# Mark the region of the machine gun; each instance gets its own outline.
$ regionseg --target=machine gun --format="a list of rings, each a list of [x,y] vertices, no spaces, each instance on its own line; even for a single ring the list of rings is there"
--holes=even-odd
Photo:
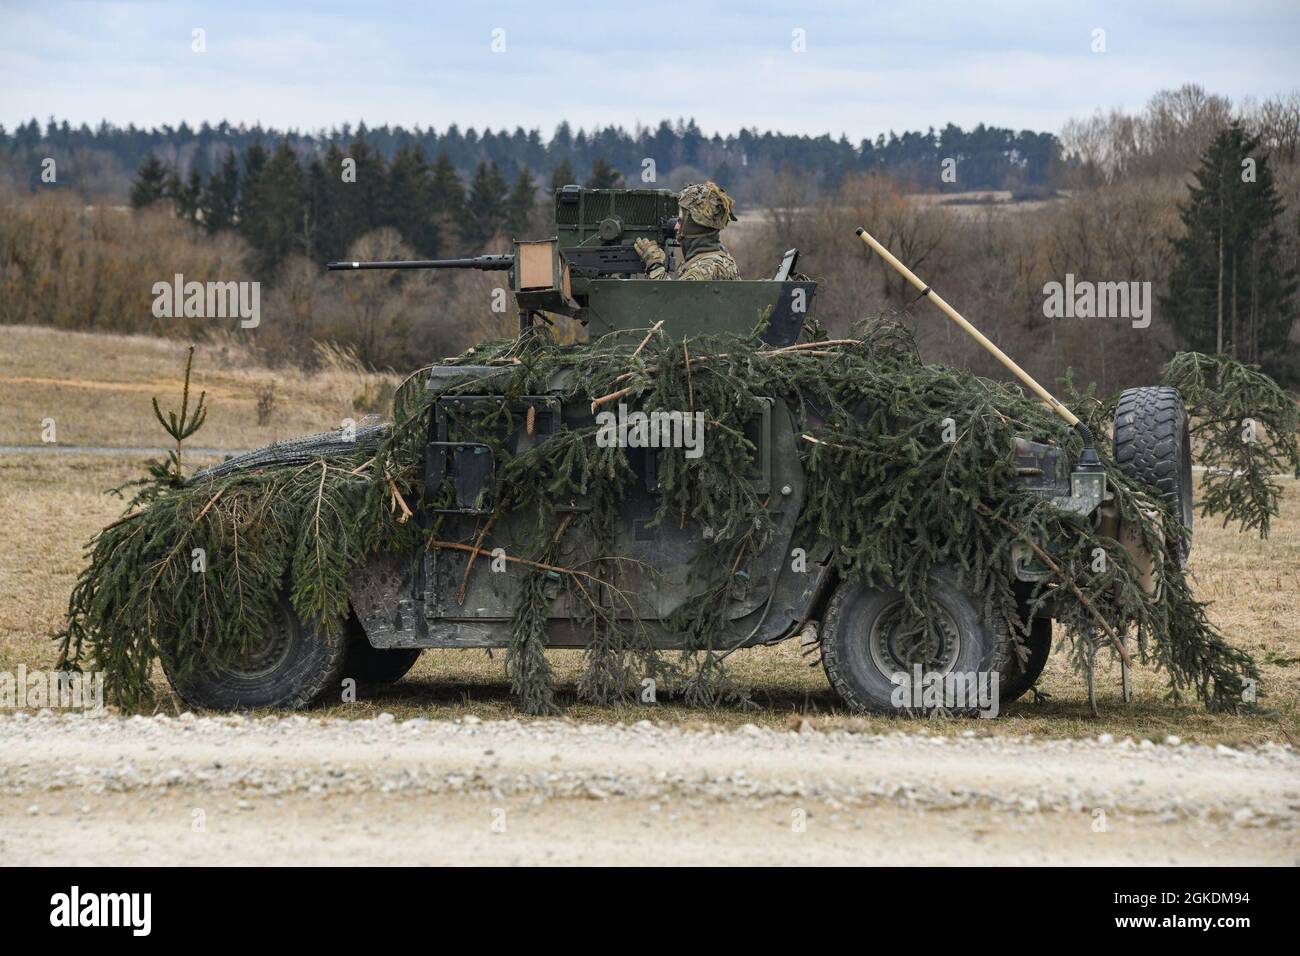
[[[554,193],[554,238],[540,241],[514,239],[514,253],[451,259],[395,261],[339,261],[327,263],[328,271],[392,269],[454,269],[510,272],[510,290],[518,303],[522,328],[543,312],[577,317],[586,305],[584,291],[589,281],[609,278],[624,279],[642,274],[646,268],[634,245],[641,238],[653,239],[665,248],[672,269],[672,248],[676,246],[677,194],[665,189],[592,189],[568,184]],[[581,289],[575,299],[575,282]]]
[[[470,258],[435,260],[406,260],[384,261],[338,261],[326,263],[327,271],[387,269],[464,269],[486,271],[506,271],[514,267],[514,255],[484,255]]]
[[[644,272],[644,263],[633,247],[638,238],[653,238],[670,254],[675,245],[677,197],[669,190],[590,189],[568,184],[555,192],[554,229],[559,253],[575,277],[590,278],[639,275]],[[514,268],[519,246],[528,244],[516,240],[516,254],[479,256],[470,258],[372,262],[342,261],[326,263],[329,271],[371,269],[459,269],[485,271],[507,271]]]
[[[454,269],[509,273],[502,290],[511,294],[517,307],[521,330],[552,316],[564,316],[585,324],[590,337],[621,331],[637,331],[638,342],[646,329],[661,322],[666,333],[680,336],[725,332],[752,336],[757,323],[764,323],[763,340],[778,346],[794,343],[810,309],[817,284],[795,273],[793,251],[771,279],[678,282],[640,282],[646,267],[634,248],[638,238],[659,242],[667,254],[666,267],[673,270],[678,206],[677,195],[668,189],[598,189],[569,185],[555,191],[549,239],[513,241],[512,253],[452,259],[372,262],[346,261],[328,263],[329,271],[388,269]]]

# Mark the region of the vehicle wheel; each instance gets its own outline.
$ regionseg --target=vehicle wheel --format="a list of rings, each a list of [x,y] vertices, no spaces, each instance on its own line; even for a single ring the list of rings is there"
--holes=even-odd
[[[1000,685],[1005,678],[1012,654],[1011,636],[1005,621],[991,626],[982,616],[983,602],[963,591],[956,572],[946,568],[933,572],[928,590],[936,612],[934,636],[922,646],[911,646],[898,627],[903,609],[903,596],[895,590],[876,591],[861,585],[841,584],[832,598],[823,621],[822,658],[829,681],[848,706],[855,710],[894,713],[901,711],[894,698],[899,686],[892,677],[899,672],[911,675],[919,662],[925,674],[971,673],[981,680],[997,671]],[[940,709],[914,706],[910,699],[901,709],[914,714]],[[977,707],[948,707],[948,713],[975,713]]]
[[[1002,703],[1010,703],[1020,698],[1036,685],[1050,655],[1052,638],[1052,622],[1050,618],[1034,618],[1025,644],[1029,656],[1022,665],[1013,651],[1006,674],[1001,678],[1000,695]]]
[[[164,670],[177,694],[189,705],[206,709],[225,711],[260,708],[297,709],[306,707],[327,691],[337,688],[348,639],[344,628],[339,628],[331,635],[322,628],[308,626],[302,622],[285,594],[280,597],[278,613],[262,644],[237,663],[199,670],[183,679],[175,675],[164,659]]]
[[[1115,460],[1123,473],[1145,485],[1177,514],[1190,534],[1193,524],[1193,490],[1190,437],[1185,407],[1178,390],[1168,387],[1141,387],[1124,390],[1116,406],[1113,447]],[[1181,566],[1185,566],[1191,547],[1190,538],[1175,555]]]
[[[352,678],[361,686],[385,686],[398,682],[414,665],[422,652],[420,648],[379,649],[371,645],[359,621],[353,615],[349,621],[349,637],[344,665],[340,679]]]

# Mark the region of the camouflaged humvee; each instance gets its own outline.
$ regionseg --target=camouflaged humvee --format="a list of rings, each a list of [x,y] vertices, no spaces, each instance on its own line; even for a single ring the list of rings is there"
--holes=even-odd
[[[923,663],[900,652],[891,626],[903,596],[836,580],[830,560],[836,541],[799,538],[796,528],[806,489],[794,409],[775,397],[756,408],[747,432],[755,453],[737,469],[770,502],[777,529],[753,565],[747,597],[728,606],[720,646],[753,647],[795,638],[819,639],[829,680],[850,707],[890,711],[894,674],[922,663],[932,673],[1000,671],[1002,702],[1021,696],[1037,681],[1052,645],[1052,619],[1033,619],[1027,661],[1010,654],[1010,627],[984,621],[982,597],[964,592],[956,573],[938,572],[932,584],[938,639]],[[640,282],[641,263],[631,246],[639,236],[667,240],[676,210],[674,194],[666,190],[601,190],[572,187],[556,192],[554,239],[515,243],[514,255],[398,263],[333,263],[331,269],[404,268],[469,268],[507,272],[523,327],[548,313],[585,322],[591,336],[662,324],[668,335],[753,334],[755,315],[767,313],[762,340],[779,347],[796,342],[813,303],[817,284],[797,272],[797,252],[789,250],[770,278],[712,282]],[[192,703],[219,708],[305,705],[349,676],[371,685],[394,681],[407,672],[424,648],[500,648],[508,645],[523,575],[492,573],[492,562],[462,551],[421,549],[419,553],[380,556],[355,573],[351,582],[352,619],[338,638],[300,622],[286,600],[280,624],[246,664],[186,680],[177,690]],[[519,452],[560,430],[592,424],[590,402],[564,402],[560,379],[532,395],[504,396],[502,366],[435,365],[425,386],[436,393],[427,424],[424,466],[426,489],[452,484],[455,499],[441,510],[443,539],[507,550],[523,536],[528,515],[505,519],[480,543],[476,538],[490,506],[497,469],[493,445]],[[622,504],[615,553],[630,560],[622,589],[636,597],[625,613],[637,616],[659,647],[680,647],[682,638],[664,623],[691,593],[691,561],[703,548],[707,531],[690,522],[653,524],[659,492],[654,455],[628,449],[637,484]],[[1192,483],[1186,414],[1177,392],[1166,387],[1125,391],[1118,407],[1113,450],[1120,466],[1176,506],[1190,528]],[[1085,516],[1151,566],[1134,537],[1121,529],[1102,470],[1070,462],[1060,448],[1022,439],[1015,450],[1019,479],[1026,489]],[[224,463],[206,474],[312,459],[339,445],[338,433],[291,441]],[[561,599],[552,607],[547,646],[581,649],[590,638]],[[475,427],[503,402],[514,404],[516,428],[488,443]],[[1015,549],[1015,576],[1027,586],[1052,574],[1030,547]],[[570,566],[592,557],[578,540],[560,558]],[[357,432],[358,443],[377,443],[384,430],[376,425]],[[806,569],[794,571],[788,556],[798,547],[806,556]]]

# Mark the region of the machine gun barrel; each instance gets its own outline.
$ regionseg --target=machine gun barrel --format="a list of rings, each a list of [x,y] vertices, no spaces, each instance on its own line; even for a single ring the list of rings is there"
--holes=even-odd
[[[484,271],[506,271],[514,266],[514,255],[484,255],[475,257],[452,259],[381,261],[339,261],[327,263],[326,268],[330,271],[384,269],[466,269]]]

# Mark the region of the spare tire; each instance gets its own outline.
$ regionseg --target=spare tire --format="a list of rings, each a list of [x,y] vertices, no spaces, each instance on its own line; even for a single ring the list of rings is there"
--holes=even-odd
[[[1176,388],[1148,386],[1128,389],[1121,394],[1116,407],[1113,448],[1115,461],[1124,474],[1142,483],[1180,518],[1189,534],[1175,556],[1181,567],[1185,565],[1190,552],[1193,521],[1193,487],[1190,436],[1185,406]]]

